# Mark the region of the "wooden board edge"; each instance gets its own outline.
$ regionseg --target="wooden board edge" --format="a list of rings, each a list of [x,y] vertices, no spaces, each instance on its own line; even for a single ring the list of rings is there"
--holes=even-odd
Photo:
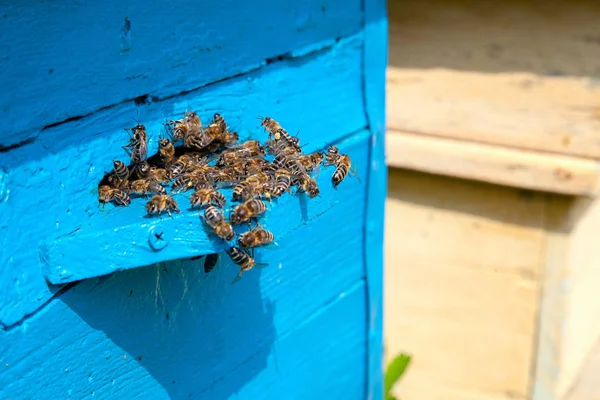
[[[569,156],[517,149],[458,140],[427,136],[391,129],[387,131],[387,164],[392,167],[398,167],[430,173],[469,179],[514,187],[570,195],[597,196],[600,171],[598,163],[593,160]]]
[[[369,171],[367,190],[364,240],[365,254],[367,309],[367,364],[365,398],[369,400],[378,400],[384,398],[383,377],[383,273],[384,254],[383,250],[385,205],[387,190],[387,168],[385,163],[386,101],[386,74],[388,43],[387,5],[385,0],[362,0],[365,19],[363,53],[363,94],[365,111],[371,133],[371,144],[369,152]]]
[[[543,265],[543,283],[540,295],[540,302],[538,314],[537,333],[534,338],[535,353],[532,365],[530,387],[530,399],[535,400],[557,400],[557,393],[560,370],[561,359],[563,352],[563,329],[565,322],[565,302],[568,295],[568,287],[569,273],[567,262],[569,247],[569,230],[571,221],[564,216],[568,214],[574,199],[556,196],[548,196],[544,223],[547,233],[544,246],[540,255],[540,260]]]

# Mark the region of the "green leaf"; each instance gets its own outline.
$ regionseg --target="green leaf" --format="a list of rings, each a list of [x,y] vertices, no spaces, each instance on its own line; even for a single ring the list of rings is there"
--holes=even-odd
[[[388,364],[385,375],[385,397],[387,400],[390,396],[390,392],[395,383],[399,380],[404,373],[410,362],[411,356],[402,352],[401,354],[397,356]]]

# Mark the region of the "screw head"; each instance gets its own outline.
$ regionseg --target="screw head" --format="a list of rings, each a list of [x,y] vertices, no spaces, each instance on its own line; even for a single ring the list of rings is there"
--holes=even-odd
[[[168,234],[165,229],[159,226],[151,227],[149,231],[148,242],[151,249],[155,251],[159,251],[165,248],[168,244],[170,239],[169,240]]]

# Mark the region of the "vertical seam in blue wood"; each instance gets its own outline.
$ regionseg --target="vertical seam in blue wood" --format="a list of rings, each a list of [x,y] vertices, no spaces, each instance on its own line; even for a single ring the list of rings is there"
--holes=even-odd
[[[383,266],[384,212],[387,187],[387,169],[385,163],[385,75],[387,63],[387,16],[385,0],[364,0],[363,5],[364,28],[363,57],[363,94],[367,119],[371,133],[371,143],[369,155],[369,173],[366,184],[367,188],[365,220],[365,261],[367,282],[366,293],[368,305],[367,314],[367,388],[366,399],[383,400]]]

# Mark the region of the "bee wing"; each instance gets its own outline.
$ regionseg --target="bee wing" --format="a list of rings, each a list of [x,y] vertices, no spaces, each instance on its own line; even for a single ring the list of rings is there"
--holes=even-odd
[[[360,184],[364,184],[363,183],[356,171],[356,167],[354,166],[348,171],[354,175]]]

